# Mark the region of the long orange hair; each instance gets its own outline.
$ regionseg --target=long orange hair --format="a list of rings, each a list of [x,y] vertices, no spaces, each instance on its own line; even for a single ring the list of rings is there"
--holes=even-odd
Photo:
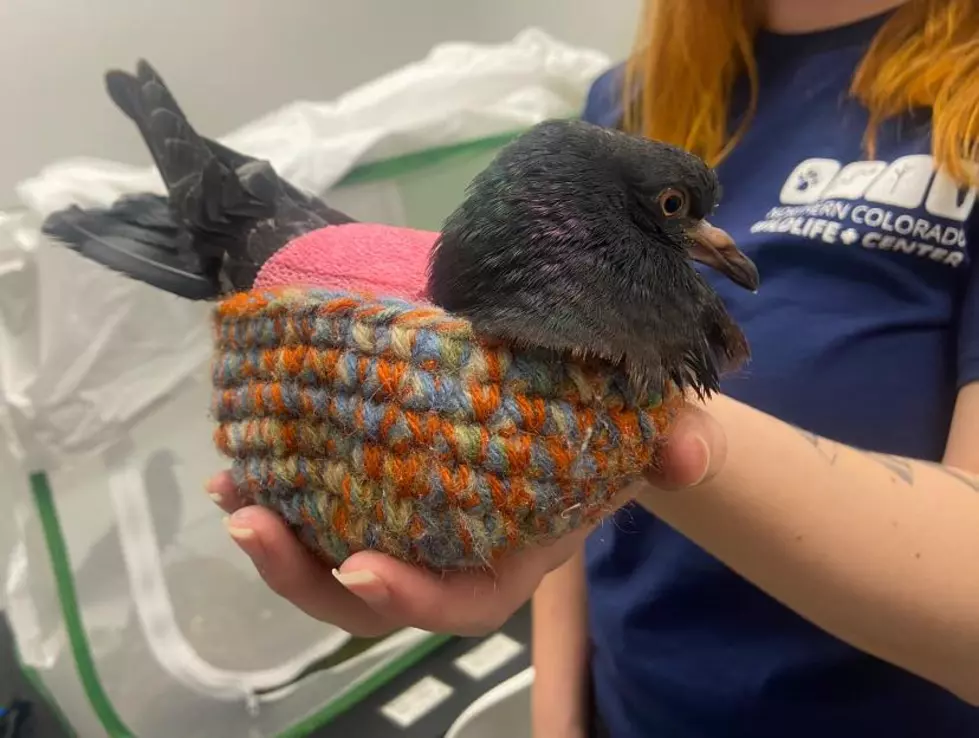
[[[625,128],[690,149],[714,166],[725,158],[749,126],[757,103],[758,83],[752,43],[761,20],[756,0],[645,0],[635,48],[625,67]],[[979,182],[972,165],[979,157],[979,3],[974,0],[907,0],[880,28],[853,76],[850,93],[869,110],[869,122],[864,141],[867,156],[874,156],[877,127],[885,120],[918,106],[932,109],[933,153],[937,163],[962,184]],[[729,109],[733,85],[742,74],[747,79],[750,94],[748,111],[735,131],[729,131]]]

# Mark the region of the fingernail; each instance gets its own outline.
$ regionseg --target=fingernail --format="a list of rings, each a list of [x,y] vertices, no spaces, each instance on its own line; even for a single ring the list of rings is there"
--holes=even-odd
[[[711,453],[709,445],[703,437],[699,436],[695,436],[696,440],[703,449],[704,457],[704,463],[703,470],[698,479],[689,485],[691,487],[701,484],[709,474],[710,468]]]
[[[334,569],[332,573],[336,580],[349,591],[359,598],[371,605],[379,605],[387,602],[390,594],[385,583],[371,571],[361,570],[350,572],[344,572]]]
[[[215,503],[219,505],[223,504],[223,496],[219,493],[208,493],[209,498]]]
[[[229,534],[232,538],[252,561],[252,562],[261,572],[266,560],[266,553],[261,540],[252,528],[233,516],[223,518],[223,522]]]
[[[252,540],[255,536],[254,530],[250,528],[235,524],[229,516],[224,516],[223,522],[229,534],[234,539],[239,542]]]

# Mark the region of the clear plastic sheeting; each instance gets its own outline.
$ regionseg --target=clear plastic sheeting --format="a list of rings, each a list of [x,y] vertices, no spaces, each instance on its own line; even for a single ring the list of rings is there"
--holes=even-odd
[[[34,468],[46,468],[53,457],[98,451],[208,356],[211,344],[206,308],[120,277],[48,243],[36,230],[44,216],[66,206],[106,206],[126,193],[163,190],[158,171],[93,160],[68,160],[52,165],[17,188],[28,212],[0,224],[0,388],[13,416],[11,422]],[[462,195],[467,181],[442,174],[443,167],[419,166],[426,172],[406,187],[390,174],[369,182],[336,187],[353,169],[410,155],[479,143],[521,130],[545,118],[575,116],[583,106],[590,81],[609,64],[605,55],[564,45],[537,29],[528,29],[506,44],[494,46],[457,43],[439,45],[424,59],[367,84],[330,103],[297,102],[252,123],[222,139],[222,143],[247,154],[269,160],[280,174],[301,188],[320,194],[358,219],[433,228]],[[410,170],[398,174],[411,179]]]
[[[209,386],[206,365],[131,429],[127,439],[100,456],[75,458],[15,491],[21,532],[8,569],[8,613],[24,662],[33,669],[80,735],[210,738],[283,735],[296,724],[330,708],[331,702],[373,679],[415,648],[424,647],[430,635],[406,629],[341,663],[315,668],[351,642],[347,633],[307,617],[264,587],[251,564],[223,532],[220,514],[203,493],[200,482],[223,465],[208,443],[212,425],[206,415]]]
[[[243,127],[219,140],[225,145],[249,155],[270,161],[277,171],[296,186],[312,192],[323,192],[333,187],[356,166],[429,149],[473,141],[523,129],[546,118],[576,115],[581,109],[591,81],[610,64],[608,57],[598,52],[566,45],[533,27],[522,32],[507,44],[489,45],[454,42],[437,45],[427,57],[355,89],[331,102],[297,101]],[[17,187],[23,202],[37,212],[46,213],[72,204],[105,206],[127,191],[162,191],[162,182],[157,171],[92,159],[72,159],[55,164]]]
[[[495,686],[472,703],[454,722],[445,735],[445,738],[497,738],[502,735],[511,738],[532,738],[531,693],[534,677],[534,667],[530,667]]]
[[[0,495],[8,512],[0,526],[0,544],[6,548],[5,605],[25,670],[54,700],[78,735],[208,738],[266,738],[304,735],[439,643],[428,633],[407,629],[379,642],[364,642],[309,618],[271,593],[221,527],[220,513],[202,492],[202,481],[225,465],[213,446],[209,411],[211,342],[208,305],[181,300],[102,268],[41,236],[38,228],[46,213],[72,204],[105,206],[124,193],[162,189],[156,172],[109,162],[75,160],[56,163],[20,186],[24,212],[0,214],[0,471]],[[222,139],[226,145],[270,161],[283,175],[359,219],[433,229],[459,203],[467,184],[512,134],[544,118],[577,115],[591,80],[609,64],[600,54],[563,45],[534,29],[501,46],[446,43],[421,60],[329,103],[296,102]]]
[[[209,305],[182,299],[113,273],[65,248],[51,244],[39,231],[40,219],[31,212],[0,217],[0,386],[9,440],[28,469],[49,468],[65,457],[102,451],[139,416],[145,413],[209,359],[211,352]]]

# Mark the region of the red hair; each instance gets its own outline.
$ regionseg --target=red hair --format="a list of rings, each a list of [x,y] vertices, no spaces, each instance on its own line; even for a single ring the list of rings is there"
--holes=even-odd
[[[752,42],[762,20],[754,0],[645,0],[636,46],[625,67],[625,127],[629,130],[685,147],[716,166],[740,140],[756,109],[758,86]],[[883,121],[919,106],[932,110],[933,153],[937,163],[962,184],[979,182],[972,165],[979,157],[979,3],[974,0],[910,0],[896,10],[877,33],[853,76],[850,93],[868,109],[870,118],[864,141],[868,156],[874,156],[877,129]],[[730,100],[734,83],[742,75],[748,80],[749,107],[737,131],[728,131]]]

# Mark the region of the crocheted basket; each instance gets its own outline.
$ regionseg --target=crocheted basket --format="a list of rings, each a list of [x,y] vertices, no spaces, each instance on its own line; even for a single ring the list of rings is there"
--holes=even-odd
[[[213,378],[217,447],[232,460],[232,473],[247,497],[280,513],[307,546],[336,566],[357,550],[372,549],[441,571],[492,564],[501,555],[530,544],[546,543],[607,513],[611,497],[655,461],[657,449],[682,399],[672,388],[631,403],[626,376],[606,366],[562,361],[545,352],[518,351],[476,336],[470,323],[429,305],[321,289],[279,288],[240,293],[219,303],[215,312],[216,363]]]

